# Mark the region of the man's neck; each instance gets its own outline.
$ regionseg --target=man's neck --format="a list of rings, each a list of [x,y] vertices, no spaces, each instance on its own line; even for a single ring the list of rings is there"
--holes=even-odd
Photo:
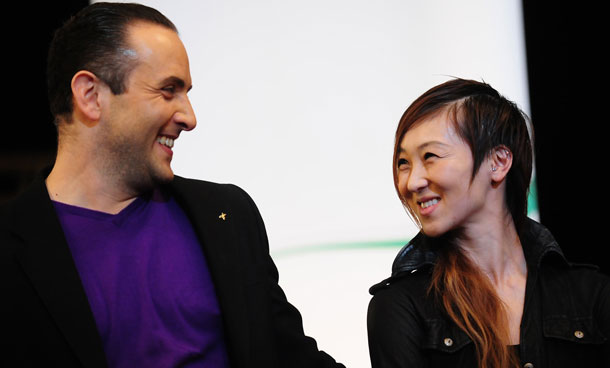
[[[102,175],[91,165],[79,165],[77,160],[67,163],[66,157],[61,157],[58,155],[56,162],[45,182],[50,198],[55,201],[112,214],[116,214],[126,207],[138,197],[139,193],[132,192],[124,190],[124,186],[120,185],[116,180],[110,177]]]

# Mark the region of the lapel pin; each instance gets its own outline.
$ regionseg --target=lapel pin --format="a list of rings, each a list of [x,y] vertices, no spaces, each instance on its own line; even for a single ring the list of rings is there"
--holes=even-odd
[[[221,212],[221,215],[220,213],[219,218],[223,220],[224,222],[226,219],[227,214],[223,212]]]

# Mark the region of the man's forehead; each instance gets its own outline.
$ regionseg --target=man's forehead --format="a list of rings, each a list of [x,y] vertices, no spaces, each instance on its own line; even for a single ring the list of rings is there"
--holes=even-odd
[[[188,63],[188,58],[186,51],[182,42],[175,31],[162,25],[146,22],[135,22],[127,28],[127,43],[128,49],[122,52],[127,56],[136,60],[137,64],[136,68],[145,73],[154,73],[148,76],[158,80],[163,80],[167,79],[175,84],[190,87],[190,73]]]
[[[126,43],[129,49],[137,51],[141,54],[144,48],[156,47],[160,50],[178,45],[182,46],[182,43],[176,31],[160,24],[144,21],[135,21],[126,26]]]

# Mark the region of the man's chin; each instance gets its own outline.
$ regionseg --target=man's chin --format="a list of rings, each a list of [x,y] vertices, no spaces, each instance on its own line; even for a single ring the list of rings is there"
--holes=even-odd
[[[140,176],[132,182],[131,186],[136,192],[139,195],[150,192],[155,189],[168,184],[172,182],[174,178],[174,174],[172,170],[166,170],[162,171],[156,170],[158,171],[151,171],[147,174]]]
[[[174,178],[174,174],[172,170],[168,169],[161,173],[157,173],[152,177],[153,185],[158,186],[160,186],[168,184],[173,181]]]

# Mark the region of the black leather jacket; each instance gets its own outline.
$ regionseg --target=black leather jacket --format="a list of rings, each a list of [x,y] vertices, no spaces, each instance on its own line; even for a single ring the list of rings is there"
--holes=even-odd
[[[524,309],[521,324],[520,346],[516,346],[523,367],[535,368],[580,367],[610,367],[610,277],[598,272],[596,266],[575,264],[567,261],[558,245],[548,230],[534,221],[528,221],[527,230],[521,238],[528,269]],[[368,317],[369,346],[373,368],[400,367],[477,367],[474,345],[468,336],[451,321],[426,293],[436,256],[428,238],[420,234],[400,250],[393,264],[391,277],[371,287],[370,291],[373,296],[369,306]]]

